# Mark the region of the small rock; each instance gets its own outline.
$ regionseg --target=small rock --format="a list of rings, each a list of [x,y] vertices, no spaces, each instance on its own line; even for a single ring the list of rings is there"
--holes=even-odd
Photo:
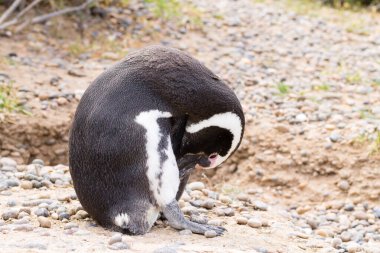
[[[268,205],[265,203],[261,201],[254,201],[253,206],[254,204],[254,208],[262,211],[267,211],[268,209]]]
[[[231,204],[232,203],[232,199],[230,197],[222,195],[220,195],[219,198],[220,201],[226,204]]]
[[[368,214],[362,211],[356,211],[358,212],[354,212],[354,214],[353,214],[356,219],[361,220],[368,220],[369,217]]]
[[[128,243],[127,245],[125,242],[117,242],[109,246],[109,249],[114,250],[122,250],[129,249]]]
[[[176,249],[172,247],[167,246],[165,247],[164,247],[154,250],[153,253],[177,253]]]
[[[326,216],[326,220],[331,221],[336,221],[337,219],[337,215],[334,213],[328,213]]]
[[[360,245],[354,242],[350,242],[347,246],[346,248],[348,252],[349,253],[353,253],[361,251],[361,249]]]
[[[23,211],[22,211],[18,214],[17,218],[20,219],[25,218],[23,217],[28,217],[29,215],[29,214]]]
[[[346,231],[345,231],[341,233],[340,238],[341,238],[343,242],[347,242],[351,241],[352,235],[350,232]]]
[[[204,235],[205,235],[206,238],[213,238],[217,236],[217,235],[216,231],[212,230],[207,230],[209,231],[206,231]]]
[[[249,195],[247,194],[242,193],[238,195],[237,194],[237,199],[244,202],[248,202],[250,199]]]
[[[13,228],[14,231],[22,231],[26,232],[33,231],[34,227],[32,225],[28,224],[21,224],[23,225],[18,225]]]
[[[187,229],[183,229],[185,230],[182,230],[178,233],[181,235],[186,236],[184,235],[188,236],[186,235],[192,235],[193,234],[191,230]]]
[[[8,187],[15,187],[19,186],[19,182],[17,180],[13,179],[8,179],[7,181],[6,179],[6,183]]]
[[[310,229],[317,229],[319,224],[317,220],[313,219],[309,219],[305,222],[312,228]]]
[[[338,185],[339,189],[341,189],[343,191],[348,191],[348,190],[350,186],[350,185],[347,180],[342,180],[340,181],[339,181]]]
[[[34,164],[44,166],[44,161],[40,159],[34,159],[31,164]]]
[[[339,238],[334,238],[332,241],[332,245],[335,249],[339,249],[342,243],[342,240]]]
[[[305,114],[301,113],[301,114],[296,115],[295,120],[296,122],[301,123],[307,121],[308,118],[307,117]]]
[[[349,212],[354,211],[354,207],[355,208],[353,204],[351,203],[349,203],[345,205],[344,208],[345,211],[351,211]]]
[[[19,214],[19,210],[17,209],[11,209],[7,211],[6,211],[2,214],[2,218],[5,220],[8,220],[12,218],[13,219],[17,218],[18,214]]]
[[[7,203],[8,208],[9,207],[13,207],[17,205],[17,204],[16,200],[8,200]]]
[[[262,227],[262,222],[260,220],[253,218],[252,218],[248,220],[248,225],[253,228],[258,228]]]
[[[244,217],[237,217],[236,222],[237,220],[237,224],[242,225],[246,225],[248,223],[248,219]]]
[[[30,181],[21,181],[20,186],[21,188],[26,189],[32,189],[33,187],[33,183]]]
[[[287,133],[291,130],[288,129],[290,128],[285,125],[281,124],[280,124],[276,126],[275,125],[275,129],[281,133]]]
[[[0,165],[1,165],[0,167],[11,167],[16,168],[17,166],[17,162],[14,160],[10,158],[4,157],[0,159]]]
[[[74,69],[70,69],[69,71],[68,69],[68,74],[75,77],[82,77],[86,76],[83,72],[83,71],[76,70]]]
[[[50,228],[51,227],[51,223],[49,219],[45,217],[41,216],[40,215],[37,219],[40,225],[40,227],[46,228]]]
[[[207,217],[203,216],[193,215],[191,215],[190,220],[197,223],[202,224],[207,224],[208,220]]]
[[[122,235],[119,233],[114,234],[110,239],[109,238],[108,244],[111,245],[115,243],[123,241],[122,240]]]
[[[209,220],[207,223],[208,225],[221,226],[222,226],[223,222],[222,220],[214,219],[213,220]]]
[[[340,132],[334,131],[330,134],[329,139],[333,142],[337,142],[341,139],[341,135],[338,133]]]
[[[190,190],[195,191],[193,190],[198,190],[200,191],[205,188],[205,187],[204,183],[200,182],[193,182],[187,185],[189,186],[187,186]]]
[[[64,227],[65,230],[73,228],[78,228],[78,224],[71,222],[69,223],[67,223]]]
[[[201,206],[207,209],[211,209],[215,206],[215,202],[213,200],[209,199],[204,201],[203,201]]]
[[[45,208],[38,208],[38,209],[34,211],[34,213],[36,216],[40,216],[47,217],[49,216],[49,211]]]
[[[89,217],[89,215],[86,211],[82,210],[78,210],[76,214],[79,218],[84,219],[88,217]]]
[[[60,212],[58,216],[59,220],[67,219],[70,219],[70,215],[69,214],[65,212],[61,212],[61,214]]]
[[[21,246],[24,248],[32,249],[45,250],[47,249],[47,246],[43,244],[35,242],[29,242]]]
[[[317,229],[315,232],[316,234],[322,237],[327,237],[328,236],[328,232],[324,229]]]
[[[232,208],[225,208],[224,211],[225,216],[229,216],[230,217],[235,215],[234,209]]]

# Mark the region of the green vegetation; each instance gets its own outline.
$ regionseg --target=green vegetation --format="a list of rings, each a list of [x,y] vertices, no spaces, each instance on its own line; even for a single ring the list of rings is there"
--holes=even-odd
[[[380,0],[323,0],[322,2],[331,6],[338,8],[351,8],[355,7],[368,6],[373,5],[380,4]]]
[[[372,82],[372,86],[376,87],[380,87],[380,79],[376,79],[378,80],[373,80]]]
[[[352,145],[356,145],[361,147],[365,145],[369,148],[369,155],[376,155],[380,154],[380,130],[375,130],[375,132],[371,134],[369,133],[363,133],[358,136],[351,141]]]
[[[152,11],[155,16],[164,19],[170,19],[179,15],[180,11],[180,3],[176,0],[143,0],[147,3],[152,4]]]
[[[175,21],[176,25],[190,25],[190,28],[194,28],[199,29],[203,27],[202,16],[203,13],[197,8],[193,5],[189,3],[181,2],[177,0],[144,0],[144,2],[148,3],[152,12],[156,18],[168,21],[169,20]]]
[[[7,84],[1,83],[0,86],[0,113],[3,112],[20,112],[26,114],[31,114],[23,108],[19,103],[19,102],[16,97],[16,92],[12,84],[13,83]]]
[[[17,64],[18,63],[14,61],[11,57],[5,56],[1,57],[0,55],[0,66],[3,65],[12,66],[16,66]]]
[[[380,0],[284,0],[280,1],[268,0],[251,0],[257,3],[262,3],[270,5],[277,5],[295,12],[301,15],[305,15],[336,23],[348,32],[363,35],[370,35],[373,31],[371,19],[366,18],[370,15],[377,19],[380,13],[376,13],[376,5],[379,4]]]
[[[371,146],[370,154],[373,155],[379,154],[380,152],[380,130],[377,130],[375,134],[375,138],[372,143]]]
[[[319,85],[313,86],[313,90],[316,91],[329,91],[330,89],[330,85],[326,84],[323,84]]]
[[[354,72],[356,73],[348,74],[347,74],[345,78],[348,83],[351,84],[359,84],[362,80],[362,78],[359,72]]]
[[[284,95],[288,93],[289,93],[289,92],[291,88],[289,86],[282,82],[281,82],[277,84],[277,88],[280,93],[280,94]]]

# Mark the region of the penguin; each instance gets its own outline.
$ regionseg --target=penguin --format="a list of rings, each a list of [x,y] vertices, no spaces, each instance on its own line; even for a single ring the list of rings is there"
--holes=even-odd
[[[162,46],[150,46],[131,53],[118,63],[104,72],[87,88],[78,105],[73,121],[69,141],[69,166],[75,191],[82,206],[97,223],[106,228],[134,235],[142,235],[149,231],[162,212],[171,227],[179,230],[188,229],[194,233],[203,234],[209,230],[214,230],[220,236],[226,230],[222,227],[196,223],[186,219],[180,209],[178,203],[191,173],[197,165],[205,169],[217,167],[235,152],[240,144],[244,131],[244,115],[240,102],[234,93],[223,81],[197,60],[180,50]]]

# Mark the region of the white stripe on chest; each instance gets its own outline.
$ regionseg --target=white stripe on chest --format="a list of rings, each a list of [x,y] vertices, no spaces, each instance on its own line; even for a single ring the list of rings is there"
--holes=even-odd
[[[226,130],[230,131],[233,137],[230,148],[225,156],[218,156],[214,168],[226,160],[236,148],[241,138],[243,128],[242,127],[242,123],[240,118],[237,114],[230,112],[225,113],[216,114],[209,118],[201,121],[197,123],[192,124],[186,127],[186,131],[190,133],[195,133],[205,128],[214,126],[226,129]]]
[[[159,206],[168,204],[174,200],[179,186],[179,172],[175,157],[172,149],[170,136],[163,136],[160,130],[160,127],[157,121],[160,118],[168,118],[172,116],[169,112],[164,112],[157,110],[152,110],[143,112],[136,116],[135,121],[136,122],[145,128],[146,132],[145,136],[146,140],[147,168],[147,175],[149,182],[150,188]],[[165,150],[160,150],[159,144],[162,138],[167,138],[167,146]],[[160,154],[162,151],[166,154],[167,158],[161,165],[160,161],[161,156]],[[159,175],[162,173],[161,178]]]

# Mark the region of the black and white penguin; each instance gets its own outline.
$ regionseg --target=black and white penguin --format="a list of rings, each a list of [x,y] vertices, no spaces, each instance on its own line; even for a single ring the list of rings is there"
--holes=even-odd
[[[84,94],[78,106],[71,130],[69,146],[69,164],[75,190],[84,209],[102,226],[133,234],[144,234],[152,227],[161,211],[172,227],[178,229],[189,229],[195,233],[203,234],[208,230],[214,230],[220,236],[225,228],[192,222],[184,218],[177,201],[182,194],[190,174],[196,165],[206,168],[214,168],[223,162],[239,147],[244,131],[244,115],[238,98],[228,86],[197,60],[178,50],[160,46],[152,46],[131,53],[123,60],[100,75],[89,87]]]

